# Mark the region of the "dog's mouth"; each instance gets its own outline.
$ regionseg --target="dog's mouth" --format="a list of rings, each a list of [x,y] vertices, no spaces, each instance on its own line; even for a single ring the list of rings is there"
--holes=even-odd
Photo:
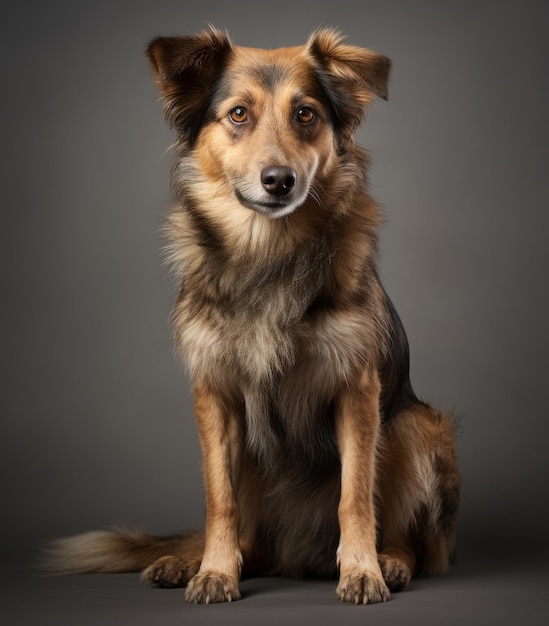
[[[292,166],[272,164],[262,168],[253,182],[246,178],[236,179],[233,189],[236,198],[242,206],[262,214],[270,218],[278,218],[293,212],[305,203],[309,193],[311,177],[302,171],[300,175]]]
[[[239,202],[245,207],[269,216],[274,217],[280,216],[281,212],[285,212],[287,213],[293,211],[295,207],[292,206],[291,198],[274,198],[264,201],[255,199],[251,199],[243,194],[240,190],[235,189],[235,194]]]

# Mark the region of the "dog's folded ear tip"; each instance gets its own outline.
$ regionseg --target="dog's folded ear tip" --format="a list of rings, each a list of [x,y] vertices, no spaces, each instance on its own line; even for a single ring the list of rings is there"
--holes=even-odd
[[[381,99],[386,102],[389,100],[389,95],[388,90],[387,88],[383,88],[376,91],[376,95]]]
[[[210,26],[210,29],[197,35],[167,36],[160,36],[151,40],[146,49],[146,55],[151,63],[154,74],[161,84],[176,80],[184,71],[188,70],[192,73],[199,74],[217,66],[223,58],[229,54],[232,47],[232,43],[227,32]]]

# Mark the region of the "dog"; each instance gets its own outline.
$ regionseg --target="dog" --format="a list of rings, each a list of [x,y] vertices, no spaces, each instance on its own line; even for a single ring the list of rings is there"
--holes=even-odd
[[[48,570],[60,573],[142,571],[142,580],[164,587],[186,587],[185,599],[198,604],[240,599],[240,577],[258,575],[339,578],[336,593],[341,601],[365,604],[387,601],[391,592],[405,588],[416,573],[445,573],[454,553],[459,493],[459,476],[455,446],[455,420],[417,399],[410,382],[408,342],[400,319],[375,270],[380,209],[368,193],[366,153],[355,144],[355,133],[364,120],[365,108],[376,98],[387,99],[390,60],[381,54],[346,44],[338,33],[327,28],[315,31],[304,46],[267,50],[235,46],[225,32],[213,29],[194,36],[160,37],[148,46],[148,57],[164,103],[165,116],[178,135],[172,181],[175,200],[167,223],[169,257],[182,282],[174,313],[175,335],[192,380],[196,423],[201,444],[207,509],[205,531],[188,531],[169,537],[154,537],[141,530],[96,531],[55,541],[49,550]]]

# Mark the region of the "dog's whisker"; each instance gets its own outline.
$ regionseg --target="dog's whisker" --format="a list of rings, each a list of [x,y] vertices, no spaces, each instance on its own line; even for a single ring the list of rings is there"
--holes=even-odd
[[[164,158],[168,153],[176,148],[177,148],[177,142],[174,142],[166,148],[162,155],[162,158]]]
[[[321,184],[315,181],[311,186],[310,191],[309,193],[313,200],[320,206],[322,206],[322,202],[321,198],[322,194],[321,192],[322,186]],[[318,190],[316,189],[317,185],[320,189]]]

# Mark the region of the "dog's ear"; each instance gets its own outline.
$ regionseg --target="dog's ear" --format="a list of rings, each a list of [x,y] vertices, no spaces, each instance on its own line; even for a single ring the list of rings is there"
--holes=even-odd
[[[207,107],[212,87],[232,49],[232,44],[227,34],[213,28],[209,31],[195,36],[160,37],[152,41],[148,47],[147,52],[159,90],[164,100],[164,110],[167,121],[181,134],[182,138],[191,141],[196,135]]]
[[[343,44],[341,35],[330,29],[321,29],[312,34],[307,45],[307,52],[314,60],[317,67],[319,78],[332,104],[337,122],[349,141],[357,128],[364,120],[364,109],[376,96],[388,100],[388,81],[391,63],[388,57],[363,48]]]

